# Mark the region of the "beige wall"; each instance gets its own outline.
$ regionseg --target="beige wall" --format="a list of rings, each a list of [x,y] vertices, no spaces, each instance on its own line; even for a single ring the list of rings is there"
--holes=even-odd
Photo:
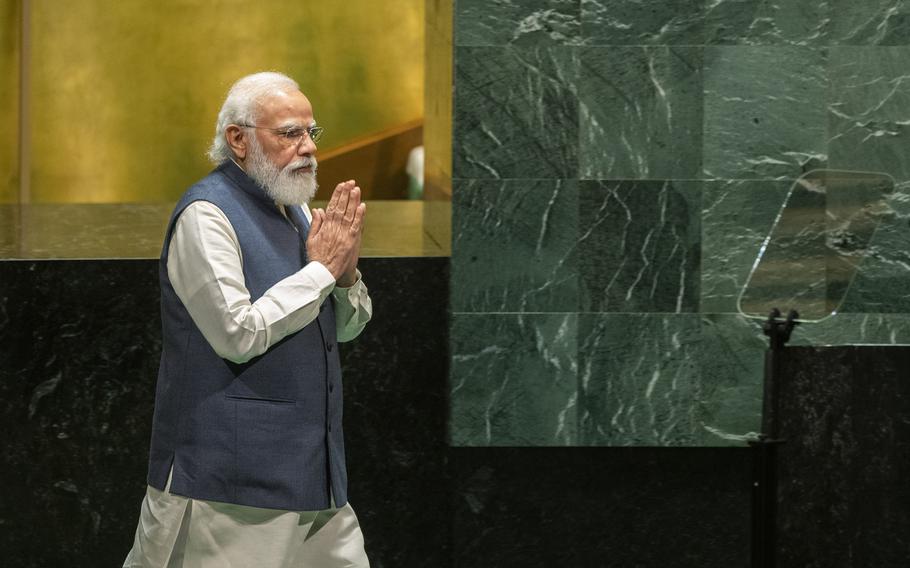
[[[418,0],[357,0],[310,2],[253,2],[233,0],[79,0],[32,0],[30,31],[30,202],[157,202],[177,199],[185,187],[210,169],[204,155],[212,136],[214,121],[226,90],[237,77],[260,70],[283,70],[298,80],[312,101],[318,122],[327,129],[322,151],[344,144],[348,140],[423,116],[424,1]],[[8,65],[5,34],[0,66],[4,88],[16,72]],[[3,13],[3,33],[13,29],[9,9]],[[5,99],[0,98],[0,113],[6,113]],[[0,165],[11,159],[0,153]]]

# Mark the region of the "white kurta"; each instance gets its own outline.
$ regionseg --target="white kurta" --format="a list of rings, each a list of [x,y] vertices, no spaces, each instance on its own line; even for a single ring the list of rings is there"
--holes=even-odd
[[[220,357],[242,363],[267,351],[270,346],[307,325],[318,316],[321,303],[331,294],[334,298],[338,342],[349,341],[360,333],[372,315],[371,300],[358,272],[357,282],[349,288],[338,287],[328,269],[319,262],[311,262],[296,273],[278,282],[253,303],[243,280],[241,250],[235,233],[224,213],[211,202],[199,201],[190,204],[178,218],[168,251],[168,275],[176,293],[203,335]],[[357,518],[349,504],[341,508],[306,512],[281,511],[192,499],[169,493],[170,479],[164,492],[149,486],[143,502],[134,544],[123,567],[249,567],[266,568],[305,567],[369,567]],[[302,207],[309,221],[312,217],[307,206]]]

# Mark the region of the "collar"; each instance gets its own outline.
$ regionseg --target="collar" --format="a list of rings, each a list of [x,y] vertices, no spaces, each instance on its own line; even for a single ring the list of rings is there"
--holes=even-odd
[[[239,188],[250,195],[259,200],[266,203],[278,212],[278,208],[276,204],[258,184],[232,159],[222,162],[216,169],[228,178]]]

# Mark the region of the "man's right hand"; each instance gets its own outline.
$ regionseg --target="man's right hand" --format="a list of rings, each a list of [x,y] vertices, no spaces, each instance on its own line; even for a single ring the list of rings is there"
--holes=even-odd
[[[361,192],[352,179],[337,185],[325,210],[317,209],[312,211],[313,217],[306,245],[309,259],[323,264],[341,285],[352,283],[342,282],[354,273],[358,259],[366,204],[361,202]]]

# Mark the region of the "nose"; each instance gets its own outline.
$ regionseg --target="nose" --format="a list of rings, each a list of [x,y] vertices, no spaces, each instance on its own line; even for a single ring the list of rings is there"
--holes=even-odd
[[[315,143],[309,135],[310,134],[305,134],[297,146],[297,153],[302,156],[313,155],[317,152],[317,147]]]

